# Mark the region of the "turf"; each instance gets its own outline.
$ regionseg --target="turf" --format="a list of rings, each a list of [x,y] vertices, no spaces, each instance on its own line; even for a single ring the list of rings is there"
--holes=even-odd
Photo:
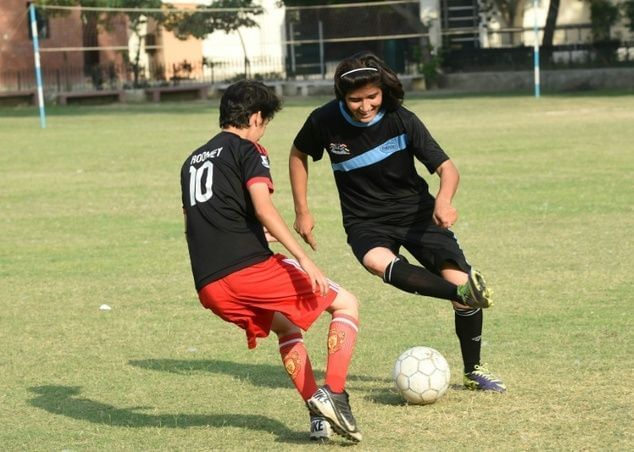
[[[331,277],[355,293],[362,303],[361,329],[347,388],[364,437],[359,450],[631,450],[633,400],[629,378],[634,371],[631,315],[633,250],[634,95],[595,94],[586,96],[415,97],[406,104],[421,117],[461,170],[461,187],[455,201],[461,217],[454,229],[471,262],[484,273],[496,292],[496,305],[485,314],[484,359],[509,386],[506,395],[474,393],[461,389],[460,356],[453,328],[453,315],[447,303],[400,293],[360,268],[346,245],[330,168],[326,161],[311,165],[310,196],[319,248],[313,257]],[[195,296],[183,232],[178,174],[185,155],[218,131],[216,101],[154,105],[50,108],[46,129],[40,131],[36,112],[28,108],[0,110],[0,345],[0,442],[2,450],[245,450],[300,450],[316,447],[307,442],[308,415],[282,369],[274,337],[261,341],[257,349],[249,352],[242,332],[202,309]],[[429,345],[443,352],[452,367],[452,388],[442,400],[431,406],[405,406],[391,388],[390,371],[398,354],[413,345]],[[308,113],[324,99],[290,100],[269,126],[263,142],[271,154],[276,203],[290,224],[293,218],[286,162],[291,141]],[[323,374],[327,321],[324,317],[305,335],[319,379]],[[332,448],[346,444],[337,439]]]

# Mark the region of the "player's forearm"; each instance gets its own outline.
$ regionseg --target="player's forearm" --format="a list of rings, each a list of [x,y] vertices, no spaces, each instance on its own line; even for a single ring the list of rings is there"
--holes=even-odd
[[[307,201],[308,181],[308,169],[306,157],[293,147],[289,159],[289,173],[296,216],[297,215],[305,214],[309,212],[308,199]]]
[[[436,171],[440,178],[439,189],[436,198],[438,200],[445,201],[451,203],[459,185],[460,177],[458,170],[451,160],[446,160]]]
[[[284,221],[277,210],[272,205],[256,212],[256,216],[269,233],[279,241],[297,260],[301,260],[307,256],[304,250],[295,239]]]

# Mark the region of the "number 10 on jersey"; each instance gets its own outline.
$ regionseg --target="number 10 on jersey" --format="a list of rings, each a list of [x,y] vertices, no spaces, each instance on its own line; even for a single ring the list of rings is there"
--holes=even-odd
[[[190,166],[189,170],[190,174],[189,192],[190,200],[190,205],[193,206],[198,202],[202,203],[208,201],[213,195],[212,187],[213,179],[213,163],[208,160],[199,168],[195,168],[194,166]],[[204,187],[202,183],[203,178],[205,180]]]

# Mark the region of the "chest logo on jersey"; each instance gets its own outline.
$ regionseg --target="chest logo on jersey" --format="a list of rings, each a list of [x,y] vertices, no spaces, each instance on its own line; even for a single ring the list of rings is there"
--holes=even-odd
[[[330,143],[329,147],[329,151],[331,154],[342,155],[350,155],[351,153],[350,149],[348,148],[346,144],[342,143]]]

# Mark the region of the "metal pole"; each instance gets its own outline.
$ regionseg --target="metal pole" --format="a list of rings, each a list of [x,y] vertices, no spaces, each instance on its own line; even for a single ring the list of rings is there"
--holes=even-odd
[[[318,23],[319,46],[320,60],[320,66],[322,78],[323,80],[325,77],[325,69],[324,54],[323,31],[323,24],[321,20],[319,20]]]
[[[539,39],[538,16],[538,6],[539,0],[533,0],[534,26],[534,94],[536,98],[540,98],[540,72],[539,49]]]
[[[44,104],[43,87],[40,63],[40,58],[38,34],[35,10],[35,4],[31,3],[29,7],[34,54],[35,70],[36,75],[38,99],[40,122],[41,128],[45,128],[46,126],[45,108]]]

